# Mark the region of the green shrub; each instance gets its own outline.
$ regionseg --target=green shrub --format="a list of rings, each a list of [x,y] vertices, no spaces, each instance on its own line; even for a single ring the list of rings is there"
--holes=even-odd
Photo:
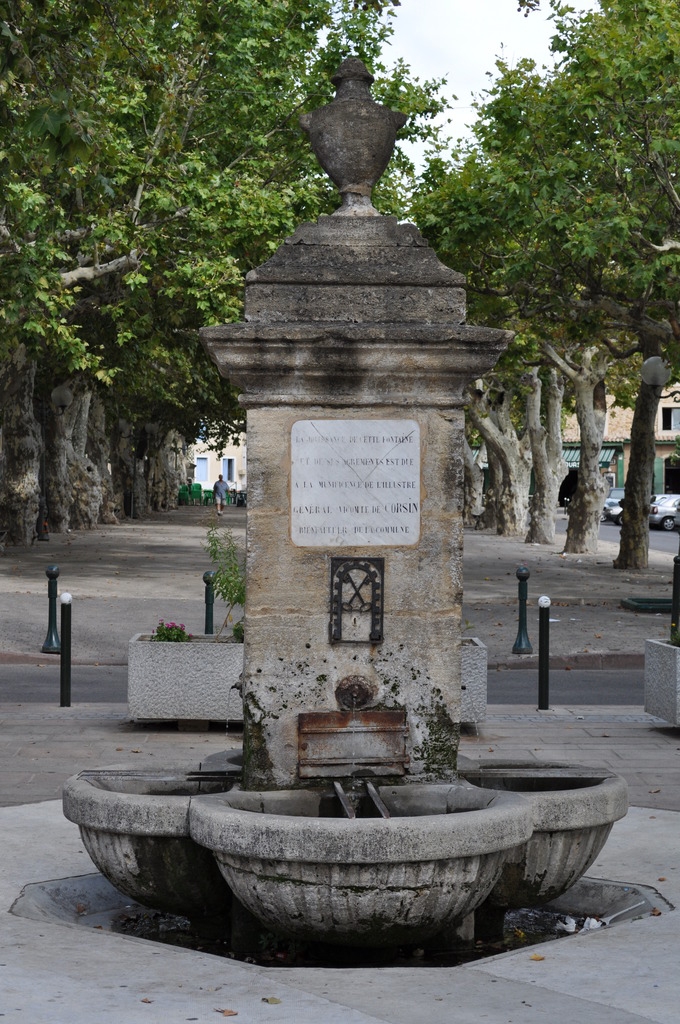
[[[245,602],[245,590],[246,582],[244,569],[232,533],[228,528],[213,525],[208,528],[204,549],[208,554],[214,567],[213,588],[216,595],[224,601],[227,606],[227,613],[224,621],[217,634],[219,636],[227,624],[233,620],[232,611],[238,606],[243,606]],[[243,624],[239,621],[231,629],[236,640],[243,641]]]

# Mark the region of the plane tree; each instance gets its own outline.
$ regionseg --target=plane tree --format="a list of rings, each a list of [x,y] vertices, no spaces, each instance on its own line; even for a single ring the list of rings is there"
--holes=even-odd
[[[220,440],[242,427],[235,394],[209,362],[197,340],[200,326],[240,318],[243,274],[265,260],[297,223],[331,209],[331,190],[298,127],[298,115],[333,98],[330,76],[348,53],[358,54],[376,72],[376,97],[413,115],[402,138],[428,137],[430,119],[442,109],[437,83],[417,83],[402,63],[388,70],[380,56],[390,32],[389,3],[343,0],[152,0],[141,6],[128,0],[0,0],[0,294],[0,399],[3,409],[4,476],[0,513],[14,540],[28,540],[36,519],[42,422],[50,454],[47,477],[51,519],[65,527],[79,502],[90,522],[102,513],[107,438],[134,463],[144,432],[147,449],[208,433]],[[386,212],[397,212],[414,169],[400,152],[375,199]],[[55,383],[68,383],[75,399],[58,422],[48,397]],[[88,432],[91,410],[99,426]]]
[[[551,341],[545,352],[566,374],[567,366],[586,379],[587,414],[580,418],[583,449],[576,516],[570,516],[569,551],[588,550],[595,531],[602,489],[599,473],[588,473],[583,454],[597,446],[583,431],[588,418],[597,432],[604,421],[605,382],[611,361],[620,360],[661,355],[677,369],[679,328],[680,212],[678,177],[680,154],[680,31],[676,5],[664,0],[601,0],[601,10],[576,17],[566,6],[551,0],[556,23],[552,47],[559,58],[553,71],[539,71],[532,62],[498,63],[498,74],[480,106],[474,142],[469,150],[431,164],[416,206],[419,222],[445,258],[469,274],[473,313],[492,297],[501,304],[507,322],[528,321]],[[644,567],[647,563],[648,535],[647,507],[651,486],[658,391],[641,382],[637,388],[618,568]]]

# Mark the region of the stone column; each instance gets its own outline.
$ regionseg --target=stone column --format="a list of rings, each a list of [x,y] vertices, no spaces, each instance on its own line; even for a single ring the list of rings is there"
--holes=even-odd
[[[443,779],[455,777],[460,717],[460,616],[462,600],[463,389],[492,366],[512,335],[508,332],[465,326],[464,278],[441,263],[414,226],[379,216],[351,182],[339,213],[299,227],[267,263],[247,275],[245,323],[203,329],[202,340],[223,375],[242,388],[241,404],[247,409],[248,464],[247,589],[245,619],[244,724],[244,785],[249,789],[289,788],[323,779],[361,777]]]

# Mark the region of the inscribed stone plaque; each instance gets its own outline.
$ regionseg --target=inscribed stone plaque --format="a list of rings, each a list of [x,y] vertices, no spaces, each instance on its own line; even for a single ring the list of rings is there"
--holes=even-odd
[[[291,537],[294,545],[308,547],[383,546],[415,545],[420,537],[420,434],[418,422],[404,419],[370,419],[366,420],[302,420],[294,423],[291,436]]]

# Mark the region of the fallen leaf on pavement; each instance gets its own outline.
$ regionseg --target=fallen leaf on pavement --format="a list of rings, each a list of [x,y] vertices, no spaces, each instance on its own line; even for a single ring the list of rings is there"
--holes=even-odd
[[[656,788],[658,789],[653,789],[648,792],[651,794],[655,794],[660,792],[661,791],[660,788]]]
[[[542,961],[546,958],[542,955],[538,954],[532,954],[530,957],[531,960],[536,961]]]
[[[238,1012],[234,1010],[225,1008],[226,1009],[215,1008],[216,1011],[225,1017],[229,1017],[238,1015]]]
[[[651,916],[660,916],[662,915],[662,911],[655,907],[650,911]]]
[[[660,876],[658,879],[658,881],[665,881],[667,880],[666,876]]]
[[[146,997],[141,999],[141,1002],[146,1004],[150,1004],[154,1001]]]
[[[275,997],[264,997],[263,996],[262,1001],[269,1004],[279,1004],[283,1001]]]

